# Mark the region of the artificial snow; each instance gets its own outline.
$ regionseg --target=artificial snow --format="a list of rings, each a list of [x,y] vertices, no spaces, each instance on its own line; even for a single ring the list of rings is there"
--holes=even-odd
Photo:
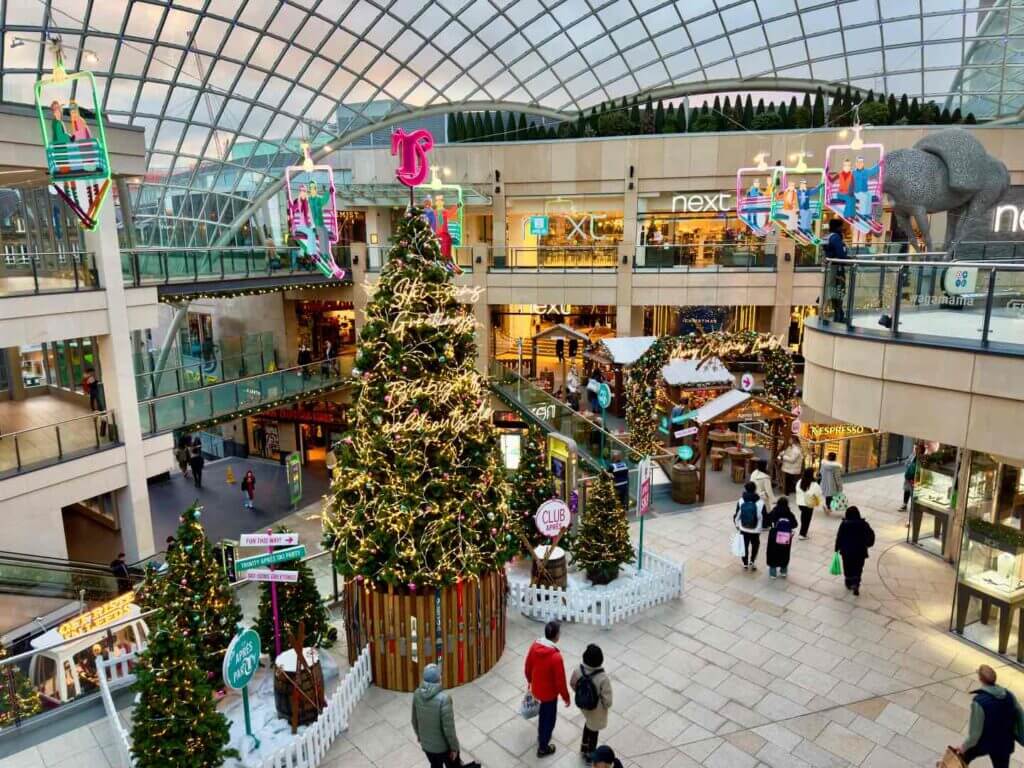
[[[296,734],[292,734],[289,720],[278,715],[274,695],[274,675],[272,670],[261,666],[248,686],[252,730],[260,745],[255,751],[251,747],[251,740],[246,734],[241,691],[232,691],[218,705],[218,709],[230,722],[230,748],[236,749],[242,755],[241,759],[228,759],[224,764],[225,768],[258,768],[279,750],[302,737],[309,726],[299,726]],[[337,663],[327,651],[319,650],[319,658],[324,678],[325,698],[329,699],[339,681],[339,669]]]
[[[618,576],[608,584],[594,585],[587,577],[585,572],[577,570],[574,566],[570,565],[568,569],[566,591],[570,593],[584,593],[593,596],[595,600],[599,600],[602,594],[619,591],[625,587],[636,585],[641,582],[645,583],[653,579],[650,574],[637,570],[634,564],[622,564]],[[518,558],[506,567],[508,579],[510,583],[526,586],[530,585],[532,561],[527,558]],[[556,547],[556,556],[560,549]]]

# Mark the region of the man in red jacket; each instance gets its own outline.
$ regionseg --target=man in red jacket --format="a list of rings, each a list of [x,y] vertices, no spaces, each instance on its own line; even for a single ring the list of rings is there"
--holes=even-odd
[[[551,620],[545,626],[545,637],[534,642],[530,648],[525,661],[525,674],[532,694],[540,703],[538,726],[538,742],[537,757],[544,757],[555,753],[555,746],[550,743],[557,716],[557,701],[560,696],[568,707],[570,702],[563,660],[561,654],[556,645],[560,636],[560,622]]]

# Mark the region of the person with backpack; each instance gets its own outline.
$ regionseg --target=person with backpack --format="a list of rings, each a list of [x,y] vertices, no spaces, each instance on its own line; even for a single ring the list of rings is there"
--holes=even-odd
[[[796,517],[790,509],[788,498],[783,496],[778,499],[775,507],[769,515],[769,528],[766,555],[770,578],[776,578],[777,574],[786,579],[794,533],[797,527]]]
[[[967,765],[977,757],[988,756],[994,768],[1009,768],[1010,756],[1014,751],[1016,743],[1024,744],[1024,711],[1013,693],[1006,688],[996,685],[997,676],[995,671],[990,665],[980,665],[977,675],[982,687],[972,692],[974,698],[971,705],[968,735],[962,745],[955,750]]]
[[[825,461],[820,462],[819,475],[820,486],[825,499],[826,515],[832,508],[832,499],[843,492],[843,467],[837,460],[837,454],[829,451]]]
[[[602,745],[597,748],[593,754],[593,764],[594,768],[623,768],[622,762],[618,759],[610,746],[606,745]]]
[[[592,761],[592,755],[596,749],[599,732],[608,726],[608,712],[611,708],[613,699],[611,680],[602,667],[603,661],[603,653],[600,647],[590,643],[585,650],[580,667],[573,671],[570,680],[570,687],[574,692],[575,705],[580,708],[584,716],[584,724],[580,750],[584,760],[589,765]]]
[[[770,509],[774,506],[775,498],[771,477],[767,471],[768,464],[766,460],[758,459],[749,479],[755,486],[756,490],[764,504],[765,509]]]
[[[864,566],[869,550],[875,544],[875,534],[867,521],[862,519],[859,510],[856,506],[851,506],[846,509],[845,517],[837,532],[835,543],[835,551],[841,555],[846,588],[856,596],[858,595]]]
[[[526,655],[524,673],[532,695],[540,703],[538,719],[538,740],[537,757],[542,758],[552,754],[557,750],[551,740],[557,717],[557,704],[560,696],[568,707],[570,702],[562,655],[557,646],[560,635],[560,622],[552,620],[545,625],[543,638],[534,641]]]
[[[903,492],[903,501],[898,511],[906,511],[913,494],[915,484],[919,458],[922,452],[922,446],[916,443],[911,456],[907,462],[904,473]]]
[[[734,518],[734,525],[741,534],[744,542],[744,553],[742,558],[744,570],[756,570],[755,562],[760,546],[760,534],[763,529],[765,504],[757,492],[757,488],[753,482],[746,482],[741,498],[737,503]]]
[[[801,539],[807,539],[810,524],[815,510],[824,504],[824,496],[821,485],[814,480],[813,468],[804,468],[802,476],[796,487],[796,502],[800,512],[800,522],[799,535]]]

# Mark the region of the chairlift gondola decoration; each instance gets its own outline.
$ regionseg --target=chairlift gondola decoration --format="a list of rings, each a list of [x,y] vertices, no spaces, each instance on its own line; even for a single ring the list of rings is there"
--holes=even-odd
[[[806,245],[820,245],[821,241],[819,233],[822,214],[825,170],[817,167],[807,167],[806,160],[810,153],[803,151],[796,154],[797,162],[795,166],[777,167],[773,169],[771,185],[773,191],[770,218],[773,223],[785,230],[786,234],[797,242]]]
[[[463,270],[459,267],[454,258],[453,248],[463,245],[464,239],[464,195],[462,186],[443,182],[438,174],[438,168],[431,166],[431,180],[424,184],[416,186],[415,190],[422,190],[427,192],[423,205],[423,216],[431,226],[440,243],[444,267],[453,274],[461,274]],[[444,201],[444,190],[452,190],[455,194],[457,205],[446,207]]]
[[[95,77],[91,71],[67,72],[60,40],[56,39],[49,42],[54,61],[51,74],[37,81],[34,90],[36,107],[45,150],[51,187],[72,211],[87,231],[97,227],[99,213],[110,189],[111,172],[106,140],[103,114]],[[92,98],[91,112],[95,122],[95,136],[82,112],[87,112],[78,102],[84,95]]]
[[[336,264],[331,249],[339,240],[339,231],[336,198],[336,189],[332,166],[324,164],[315,164],[310,154],[310,145],[306,142],[301,142],[303,161],[300,165],[287,166],[285,170],[285,185],[288,202],[288,216],[290,231],[304,257],[308,258],[326,276],[341,280],[347,272]]]
[[[825,192],[825,204],[829,210],[851,225],[854,231],[854,241],[863,241],[864,235],[871,234],[877,236],[883,233],[882,212],[884,170],[884,146],[879,143],[865,143],[860,134],[865,127],[856,122],[852,128],[854,136],[849,144],[833,144],[827,148],[825,158],[826,181]]]
[[[769,168],[766,162],[766,153],[759,153],[755,158],[757,166],[738,169],[736,179],[736,200],[737,214],[741,222],[751,230],[756,236],[763,237],[771,233],[772,227],[770,217],[773,194],[772,180],[774,176],[768,175]],[[764,179],[764,187],[760,185]]]

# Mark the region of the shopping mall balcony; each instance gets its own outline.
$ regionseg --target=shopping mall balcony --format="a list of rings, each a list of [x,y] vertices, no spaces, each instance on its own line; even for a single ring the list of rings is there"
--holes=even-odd
[[[803,352],[806,362],[803,399],[814,410],[841,421],[1006,456],[1023,456],[1020,435],[1024,433],[1024,261],[938,261],[934,255],[920,254],[913,259],[901,258],[827,260],[819,317],[806,319]]]

